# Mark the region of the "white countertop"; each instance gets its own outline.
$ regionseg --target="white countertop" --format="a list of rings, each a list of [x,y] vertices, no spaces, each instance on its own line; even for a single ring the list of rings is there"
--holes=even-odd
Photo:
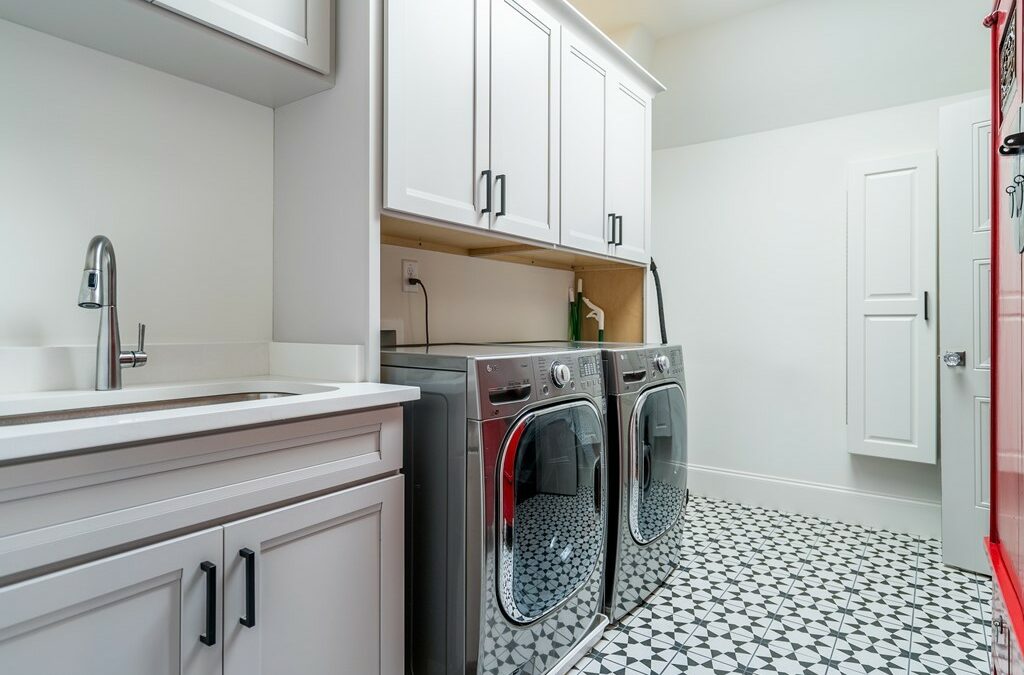
[[[118,392],[64,391],[0,395],[0,417],[39,412],[135,403],[167,399],[200,397],[231,393],[264,392],[286,392],[294,395],[270,399],[197,406],[38,423],[0,426],[0,465],[113,446],[136,444],[170,437],[219,431],[239,427],[287,421],[300,418],[393,405],[419,398],[419,388],[373,383],[339,383],[266,377],[155,385],[127,386]]]

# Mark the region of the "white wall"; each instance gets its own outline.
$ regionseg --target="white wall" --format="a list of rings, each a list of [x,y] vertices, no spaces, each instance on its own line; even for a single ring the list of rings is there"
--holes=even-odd
[[[687,370],[692,485],[698,492],[930,534],[938,534],[939,469],[935,466],[849,455],[846,448],[846,169],[848,161],[883,157],[938,147],[938,107],[960,96],[655,152],[653,170],[653,244],[665,292],[669,341],[684,344]],[[657,336],[656,315],[652,303],[647,334]]]
[[[982,89],[987,86],[989,32],[980,25],[983,17],[991,10],[992,0],[790,0],[656,42],[650,69],[669,89],[654,101],[654,147],[658,149],[735,136]]]
[[[0,242],[0,266],[6,278],[0,315],[0,346],[95,345],[99,314],[76,306],[86,246],[93,234],[104,233],[112,239],[117,253],[119,311],[125,344],[134,343],[136,321],[148,323],[148,338],[153,344],[267,341],[271,338],[273,113],[269,108],[0,20]]]
[[[424,342],[424,306],[422,292],[408,293],[402,291],[401,260],[406,259],[419,261],[419,274],[429,293],[431,342],[565,339],[567,335],[567,295],[575,277],[572,272],[387,245],[381,247],[381,328],[398,330],[400,343],[415,344]]]
[[[380,0],[339,0],[336,11],[336,87],[275,110],[274,239],[274,337],[276,341],[354,345],[360,350],[359,379],[379,379],[379,296],[382,82],[381,68],[383,7]]]

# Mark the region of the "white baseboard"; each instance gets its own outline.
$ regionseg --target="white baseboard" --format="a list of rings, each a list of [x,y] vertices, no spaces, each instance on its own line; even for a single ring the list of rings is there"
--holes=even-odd
[[[802,514],[938,539],[941,531],[941,506],[939,502],[912,499],[863,491],[837,486],[691,464],[689,465],[688,486],[693,494],[701,496]]]

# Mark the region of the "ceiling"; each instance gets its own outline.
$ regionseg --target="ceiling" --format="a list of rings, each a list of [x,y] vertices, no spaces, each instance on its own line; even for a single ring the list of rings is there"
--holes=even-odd
[[[642,26],[656,39],[684,32],[784,1],[780,0],[569,0],[575,7],[602,30],[607,33],[638,25]]]

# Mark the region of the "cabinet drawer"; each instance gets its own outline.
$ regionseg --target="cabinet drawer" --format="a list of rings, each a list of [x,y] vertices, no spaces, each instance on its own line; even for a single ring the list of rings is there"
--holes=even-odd
[[[262,507],[398,471],[401,466],[401,408],[395,407],[150,444],[8,467],[0,478],[0,579],[13,574],[206,523],[218,522]]]

